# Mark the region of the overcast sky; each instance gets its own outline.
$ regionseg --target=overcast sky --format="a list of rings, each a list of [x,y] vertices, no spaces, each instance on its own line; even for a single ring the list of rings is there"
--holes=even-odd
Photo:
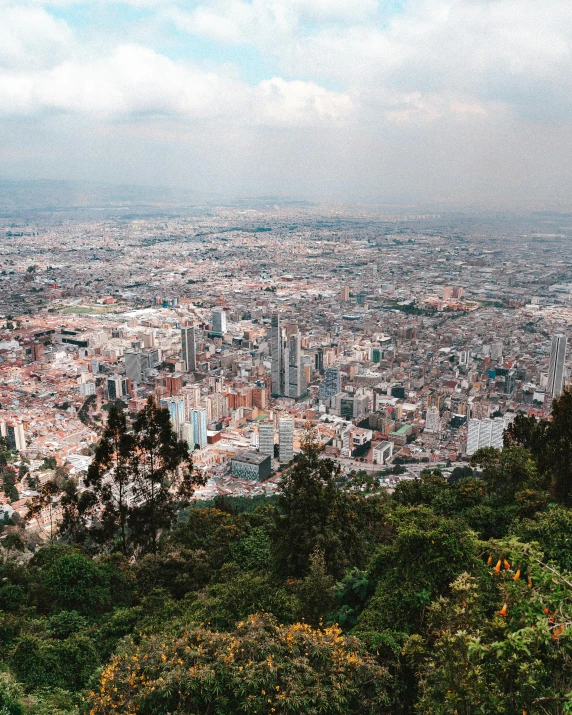
[[[183,187],[224,194],[358,197],[363,196],[401,197],[408,201],[449,201],[497,206],[572,206],[572,0],[159,0],[0,0],[0,178],[85,179]]]

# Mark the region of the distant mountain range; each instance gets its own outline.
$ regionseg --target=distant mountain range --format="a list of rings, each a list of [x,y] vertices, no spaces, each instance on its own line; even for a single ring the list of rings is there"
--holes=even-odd
[[[173,214],[191,209],[201,211],[214,206],[230,206],[240,208],[265,208],[272,205],[313,206],[309,201],[273,196],[235,197],[231,198],[211,193],[165,187],[150,187],[135,185],[115,185],[98,182],[80,182],[57,180],[27,180],[17,181],[0,179],[0,216],[8,216],[26,213],[58,213],[112,215],[120,214],[125,217],[129,215]]]
[[[178,206],[202,205],[210,199],[212,201],[214,197],[196,192],[162,187],[148,187],[133,185],[114,185],[102,183],[42,180],[26,180],[20,181],[0,180],[0,212],[5,213],[25,211],[56,211],[95,209],[117,209],[141,207]]]

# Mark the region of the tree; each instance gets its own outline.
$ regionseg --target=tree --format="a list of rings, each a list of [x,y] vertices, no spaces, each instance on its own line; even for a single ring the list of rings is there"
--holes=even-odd
[[[502,502],[513,502],[515,493],[528,486],[538,486],[538,481],[536,465],[529,451],[519,446],[511,446],[501,450],[492,447],[488,447],[477,450],[472,456],[471,465],[478,468],[482,471],[482,478],[489,494],[496,497]]]
[[[135,440],[128,430],[126,413],[116,403],[111,406],[105,428],[97,446],[93,461],[88,470],[85,486],[92,487],[100,510],[100,525],[99,536],[105,542],[112,543],[118,535],[122,554],[128,554],[128,525],[132,510],[130,501],[133,495],[133,476],[130,463],[135,447]]]
[[[511,539],[490,544],[489,561],[498,565],[491,569],[488,579],[493,588],[493,609],[483,594],[487,587],[482,578],[478,581],[467,573],[461,574],[452,585],[452,596],[436,600],[429,609],[426,629],[410,638],[405,648],[406,655],[419,677],[420,696],[417,706],[418,711],[446,715],[454,712],[481,715],[492,713],[522,713],[558,715],[569,712],[572,705],[572,672],[570,668],[572,620],[572,583],[569,576],[544,563],[539,552],[530,545]]]
[[[560,397],[553,401],[552,414],[552,420],[546,425],[544,435],[545,440],[543,449],[538,456],[539,471],[547,475],[552,496],[559,502],[568,506],[572,506],[572,394],[571,390],[565,390]]]
[[[55,538],[57,527],[57,510],[61,493],[61,487],[57,484],[56,480],[52,479],[47,481],[40,487],[38,495],[33,498],[28,505],[28,511],[26,517],[27,522],[33,519],[38,519],[38,525],[43,528],[44,516],[48,524],[48,538],[52,544]]]
[[[134,542],[144,551],[157,552],[158,538],[161,530],[169,528],[175,520],[177,508],[189,502],[195,484],[202,482],[201,478],[194,475],[191,457],[186,442],[178,439],[172,429],[168,410],[158,408],[151,397],[137,416],[132,425],[134,446],[129,455],[128,466],[133,478],[132,489],[134,505],[129,516],[129,524]]]
[[[160,635],[142,639],[139,645],[129,644],[103,670],[99,691],[93,695],[90,712],[94,715],[103,715],[114,711],[165,714],[178,713],[233,715],[240,712],[249,715],[268,713],[347,715],[367,715],[387,712],[389,676],[356,638],[344,637],[336,625],[322,630],[300,623],[289,626],[280,626],[271,615],[251,615],[231,632],[218,632],[206,627],[191,628],[178,635]]]
[[[343,573],[344,545],[339,538],[337,527],[342,526],[337,517],[344,496],[337,486],[336,481],[340,473],[340,466],[327,458],[322,458],[321,451],[314,434],[309,432],[305,435],[299,460],[281,478],[273,546],[280,569],[286,575],[302,577],[308,572],[311,554],[317,549],[323,553],[327,569],[333,574]]]
[[[1,469],[2,485],[4,493],[8,498],[11,503],[18,501],[19,495],[15,485],[17,474],[13,468],[6,466]]]

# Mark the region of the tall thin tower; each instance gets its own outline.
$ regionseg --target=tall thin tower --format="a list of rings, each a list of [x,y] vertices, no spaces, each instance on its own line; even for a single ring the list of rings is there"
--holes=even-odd
[[[564,367],[567,343],[567,337],[563,334],[555,334],[552,338],[548,377],[547,390],[553,397],[557,397],[561,395],[562,391],[564,376]]]
[[[271,356],[271,390],[273,396],[279,396],[283,394],[283,343],[282,330],[279,315],[273,314],[271,320],[270,338]]]
[[[185,327],[181,329],[182,358],[184,362],[186,372],[192,372],[196,371],[196,341],[195,326]]]

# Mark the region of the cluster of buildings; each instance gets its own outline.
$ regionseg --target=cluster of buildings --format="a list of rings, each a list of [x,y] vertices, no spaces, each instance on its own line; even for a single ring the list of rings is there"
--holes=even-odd
[[[362,468],[392,485],[394,467],[401,464],[408,479],[431,464],[450,469],[484,446],[502,446],[502,432],[517,413],[548,417],[552,402],[570,382],[567,341],[572,325],[572,278],[565,239],[570,231],[557,216],[518,218],[440,216],[325,207],[266,206],[255,209],[205,209],[180,217],[66,219],[53,215],[0,219],[0,432],[28,463],[40,482],[49,477],[46,457],[82,480],[111,403],[119,401],[134,415],[150,396],[169,411],[173,428],[193,452],[194,464],[208,479],[196,495],[274,493],[284,468],[294,460],[309,427],[346,474]]]

